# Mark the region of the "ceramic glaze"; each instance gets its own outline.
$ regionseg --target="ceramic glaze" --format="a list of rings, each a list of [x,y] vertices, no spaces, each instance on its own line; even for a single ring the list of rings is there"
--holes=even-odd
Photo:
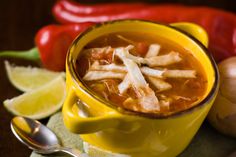
[[[176,156],[182,152],[188,145],[193,137],[195,135],[210,109],[218,91],[219,85],[219,76],[216,64],[212,58],[206,51],[206,47],[208,42],[207,35],[201,27],[190,23],[181,23],[171,24],[171,26],[144,21],[134,20],[126,20],[120,21],[110,22],[93,27],[83,33],[76,39],[71,47],[67,56],[66,71],[67,97],[63,107],[63,115],[65,126],[72,132],[80,134],[82,139],[88,143],[103,149],[118,153],[128,154],[135,157],[153,156],[170,157]],[[203,97],[203,100],[193,107],[189,109],[170,116],[166,116],[148,117],[150,116],[125,111],[108,103],[99,97],[93,94],[83,83],[81,78],[75,73],[76,60],[79,54],[85,45],[96,38],[106,34],[122,31],[140,31],[140,30],[157,34],[174,41],[186,49],[190,50],[195,58],[202,64],[205,72],[208,83],[206,93]],[[183,33],[188,31],[188,34]]]

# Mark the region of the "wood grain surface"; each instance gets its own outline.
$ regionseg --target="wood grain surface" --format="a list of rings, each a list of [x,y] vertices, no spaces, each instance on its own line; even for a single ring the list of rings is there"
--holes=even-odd
[[[53,18],[51,14],[51,8],[55,1],[56,0],[1,0],[0,7],[0,51],[7,50],[26,50],[34,47],[34,37],[37,31],[43,26],[52,23],[56,23]],[[31,151],[19,142],[10,131],[10,121],[13,117],[10,113],[6,111],[2,104],[3,100],[19,95],[21,92],[15,89],[10,83],[7,79],[3,63],[4,59],[0,58],[0,103],[1,101],[0,110],[0,157],[26,157],[30,155]],[[236,12],[235,2],[232,0],[197,0],[199,1],[191,0],[176,0],[178,1],[171,0],[163,1],[165,0],[155,1],[153,0],[149,2],[155,3],[164,2],[170,2],[181,3],[191,5],[205,5],[224,9],[232,12]],[[7,59],[9,60],[17,65],[34,65],[34,63],[29,62],[22,60]],[[87,0],[83,0],[84,3],[95,3],[104,2],[108,0],[97,1]],[[48,119],[46,119],[41,122],[46,123]]]

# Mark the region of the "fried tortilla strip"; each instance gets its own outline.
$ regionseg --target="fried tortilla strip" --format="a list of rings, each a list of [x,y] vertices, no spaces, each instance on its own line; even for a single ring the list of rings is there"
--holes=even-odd
[[[145,75],[155,77],[162,78],[165,71],[166,70],[151,69],[153,68],[146,67],[142,67],[140,68],[142,73]]]
[[[176,63],[180,62],[182,60],[178,53],[173,51],[168,54],[164,55],[158,56],[147,58],[138,57],[133,55],[129,53],[129,50],[133,48],[135,46],[131,45],[129,45],[125,48],[123,47],[115,48],[115,52],[114,55],[116,55],[120,57],[122,56],[129,59],[133,60],[135,63],[140,64],[146,64],[150,67],[161,66],[165,66]]]
[[[129,88],[131,87],[131,83],[129,77],[129,76],[127,73],[124,79],[118,86],[119,93],[121,94],[125,93],[128,89]]]
[[[106,65],[99,65],[98,61],[95,61],[90,68],[90,70],[95,71],[106,71],[121,72],[125,72],[125,73],[127,72],[127,68],[125,66],[119,65],[114,64],[114,63]],[[154,69],[147,67],[142,67],[140,68],[142,73],[148,76],[159,77],[157,78],[162,78],[163,74],[166,71],[164,70],[160,70]]]
[[[123,59],[125,65],[126,65],[129,77],[133,85],[137,88],[145,87],[147,84],[147,83],[144,77],[141,72],[141,71],[138,66],[135,62],[129,59]]]
[[[155,95],[154,91],[150,88],[141,72],[141,71],[136,63],[132,60],[126,57],[124,48],[120,48],[115,50],[118,55],[118,57],[122,60],[125,65],[127,69],[130,80],[135,91],[137,95],[139,103],[142,107],[144,109],[148,111],[154,110],[159,111],[160,109],[159,102],[156,96]]]
[[[125,72],[126,74],[127,70],[125,66],[124,66],[113,64],[115,63],[104,65],[99,65],[99,63],[100,62],[96,61],[91,65],[90,70],[97,71],[106,71],[121,72]]]
[[[145,58],[145,62],[148,66],[152,67],[159,66],[165,66],[176,63],[180,62],[182,60],[180,56],[179,57],[179,53],[175,52],[171,51],[173,52],[170,52],[169,54],[158,56],[147,58]]]
[[[112,78],[119,79],[123,79],[125,77],[125,73],[120,73],[109,71],[88,71],[83,78],[83,79],[87,81],[98,80]]]
[[[160,50],[161,46],[158,44],[151,44],[149,47],[149,48],[145,56],[145,58],[148,58],[157,56]]]
[[[116,55],[121,59],[123,58],[121,57],[132,60],[133,61],[138,64],[144,64],[146,63],[145,59],[141,57],[135,56],[129,53],[129,50],[134,48],[134,46],[132,45],[128,45],[128,46],[124,48],[125,47],[120,47],[115,49],[114,52],[115,56]]]
[[[196,71],[194,70],[166,70],[163,74],[164,77],[173,78],[196,78]]]
[[[168,78],[195,78],[196,76],[196,71],[194,70],[160,70],[147,67],[146,68],[145,66],[140,68],[141,71],[144,75],[157,78],[167,77]],[[96,61],[91,65],[90,70],[93,71],[109,71],[121,73],[125,73],[127,72],[127,68],[125,66],[121,65],[117,65],[113,63],[111,64],[103,65],[99,65],[99,63],[100,62]]]
[[[159,92],[171,89],[172,87],[172,85],[166,82],[161,79],[153,77],[147,76],[149,77],[147,77],[149,81],[152,85],[158,89],[158,93]]]

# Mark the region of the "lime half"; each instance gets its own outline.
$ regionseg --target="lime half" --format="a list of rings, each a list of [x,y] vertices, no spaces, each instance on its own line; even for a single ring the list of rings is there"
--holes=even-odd
[[[18,89],[24,92],[32,90],[42,86],[43,85],[51,81],[57,77],[61,75],[63,76],[65,75],[64,72],[55,72],[40,68],[33,67],[27,66],[29,67],[18,66],[14,66],[9,63],[10,62],[5,61],[5,66],[7,74],[8,77],[11,83]]]
[[[66,93],[65,86],[65,81],[63,77],[62,76],[58,76],[58,77],[51,81],[36,89],[26,92],[23,94],[19,96],[15,97],[11,99],[8,99],[4,101],[4,105],[8,111],[9,111],[15,115],[25,116],[34,119],[40,119],[45,118],[49,116],[57,111],[61,108],[65,98]]]

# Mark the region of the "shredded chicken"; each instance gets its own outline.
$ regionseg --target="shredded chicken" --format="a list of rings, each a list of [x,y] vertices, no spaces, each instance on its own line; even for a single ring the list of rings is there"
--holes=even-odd
[[[138,107],[139,103],[137,100],[130,97],[128,98],[123,102],[123,106],[127,109],[129,109],[135,111],[139,111],[139,105]]]
[[[118,84],[115,80],[111,79],[104,79],[106,80],[101,80],[102,83],[103,81],[103,83],[107,89],[109,93],[109,94],[114,93],[115,93],[115,94],[119,92],[117,87],[118,85]]]
[[[158,44],[151,44],[149,47],[149,48],[145,56],[145,58],[148,58],[157,56],[160,50],[161,46]]]
[[[144,110],[149,111],[159,111],[160,109],[160,104],[157,97],[156,96],[154,91],[147,85],[146,87],[142,88],[138,88],[136,92],[137,96],[138,94],[138,99],[140,104]]]
[[[161,107],[161,108],[169,110],[170,108],[170,101],[168,100],[162,100],[160,101]]]
[[[125,77],[125,73],[120,73],[109,71],[88,71],[83,78],[83,79],[87,81],[98,80],[111,78],[122,79]]]

